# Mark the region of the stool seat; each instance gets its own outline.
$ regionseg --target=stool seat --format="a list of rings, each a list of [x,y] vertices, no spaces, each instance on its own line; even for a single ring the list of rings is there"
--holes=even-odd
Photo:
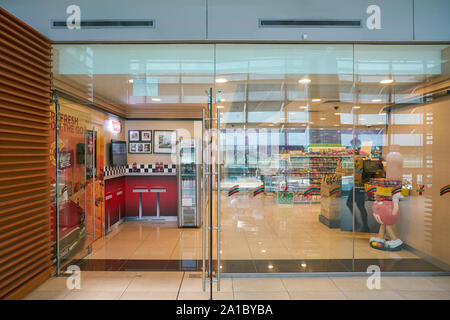
[[[110,192],[106,193],[105,194],[105,200],[110,200],[112,197],[112,193]]]
[[[119,190],[118,192],[117,190],[117,196],[122,195],[123,194],[123,190]]]
[[[133,192],[148,192],[148,188],[145,186],[136,186],[133,188]]]
[[[157,193],[162,192],[166,192],[166,188],[162,186],[151,186],[150,188],[150,192],[154,192],[152,193],[159,192]]]

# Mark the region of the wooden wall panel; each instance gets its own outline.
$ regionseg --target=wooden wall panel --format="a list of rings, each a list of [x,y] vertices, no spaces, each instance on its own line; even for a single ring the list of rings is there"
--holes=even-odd
[[[51,273],[51,235],[49,141],[51,58],[51,41],[4,10],[0,8],[0,179],[0,299],[16,299],[22,297],[49,277]]]

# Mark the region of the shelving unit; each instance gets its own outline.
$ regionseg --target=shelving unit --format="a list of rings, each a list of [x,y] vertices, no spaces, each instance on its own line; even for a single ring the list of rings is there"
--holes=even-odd
[[[327,175],[335,174],[339,164],[341,168],[349,169],[353,167],[352,154],[328,154],[323,151],[319,152],[314,152],[298,154],[293,153],[287,154],[281,154],[276,156],[279,162],[279,168],[278,173],[270,176],[266,176],[264,180],[266,191],[279,192],[285,190],[281,187],[287,185],[287,191],[294,193],[294,203],[316,203],[320,201],[320,188],[322,179]],[[308,191],[305,196],[305,191]]]

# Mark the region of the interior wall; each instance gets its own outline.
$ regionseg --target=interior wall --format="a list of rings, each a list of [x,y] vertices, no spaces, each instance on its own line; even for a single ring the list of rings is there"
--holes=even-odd
[[[450,118],[450,98],[444,98],[432,103],[418,106],[414,105],[392,111],[391,117],[411,117],[411,114],[415,114],[420,123],[402,124],[396,124],[394,120],[389,129],[390,141],[398,134],[419,134],[420,138],[417,145],[413,146],[415,140],[412,136],[408,140],[408,145],[400,144],[400,151],[404,160],[403,174],[412,174],[412,185],[411,196],[400,201],[400,216],[396,226],[399,237],[410,246],[432,257],[450,265],[450,251],[448,245],[450,241],[450,216],[449,212],[450,202],[450,194],[440,196],[440,189],[444,186],[450,184],[450,143],[448,138],[450,134],[450,128],[447,123]],[[420,183],[426,187],[421,196],[418,191]],[[408,159],[409,163],[404,162]]]
[[[177,130],[177,140],[181,137],[186,138],[202,139],[202,122],[198,120],[125,120],[125,138],[127,142],[127,151],[128,149],[128,130]],[[127,161],[129,165],[135,162],[138,164],[153,164],[157,162],[161,162],[164,164],[176,164],[176,157],[169,154],[154,154],[154,146],[152,140],[152,154],[127,154]]]

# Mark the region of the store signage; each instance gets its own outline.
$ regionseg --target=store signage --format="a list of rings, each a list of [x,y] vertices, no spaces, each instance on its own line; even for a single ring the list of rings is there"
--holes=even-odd
[[[58,113],[58,127],[59,133],[65,132],[79,135],[83,135],[84,134],[84,130],[83,126],[79,125],[79,120],[77,117],[70,115],[62,113]],[[52,111],[50,112],[51,116],[51,129],[55,131],[56,121],[56,116],[55,112]]]
[[[117,121],[111,121],[112,129],[115,133],[116,132],[120,133],[121,131],[121,123]]]

